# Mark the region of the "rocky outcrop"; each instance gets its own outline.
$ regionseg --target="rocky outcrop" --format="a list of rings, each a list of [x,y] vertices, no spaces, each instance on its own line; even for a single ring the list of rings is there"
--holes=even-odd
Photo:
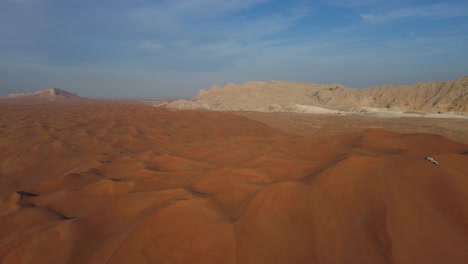
[[[242,111],[287,112],[330,111],[360,111],[367,108],[380,108],[407,111],[422,111],[437,112],[441,111],[468,112],[468,77],[464,77],[454,81],[426,82],[413,85],[397,86],[384,86],[360,89],[348,88],[338,84],[319,84],[277,81],[265,82],[248,82],[241,85],[231,83],[222,88],[215,85],[208,91],[202,89],[192,100],[179,100],[168,103],[168,107],[178,109],[201,109],[227,111]]]
[[[365,89],[361,91],[370,102],[361,101],[361,103],[367,103],[371,107],[396,107],[405,110],[441,111],[468,112],[468,75],[455,81],[427,82],[404,86],[382,86],[373,88]]]
[[[49,88],[49,89],[37,91],[32,93],[20,93],[10,94],[6,96],[7,99],[32,100],[46,100],[50,101],[65,100],[69,100],[84,99],[76,94],[69,92],[68,91],[56,88]]]

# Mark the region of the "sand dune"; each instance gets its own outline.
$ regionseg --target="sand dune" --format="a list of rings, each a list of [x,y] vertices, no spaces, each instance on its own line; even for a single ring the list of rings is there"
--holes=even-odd
[[[253,114],[249,118],[231,113],[196,111],[174,111],[132,103],[91,103],[93,104],[0,105],[0,263],[443,263],[465,263],[468,258],[468,145],[435,134],[439,133],[457,139],[456,135],[466,133],[466,123],[444,121],[454,132],[446,135],[445,128],[431,122],[402,125],[400,133],[395,132],[397,123],[389,123],[393,131],[371,128],[372,122],[354,117],[351,123],[338,119],[296,119],[289,123],[282,120],[285,116],[264,116]],[[436,165],[426,160],[428,155],[440,163]]]

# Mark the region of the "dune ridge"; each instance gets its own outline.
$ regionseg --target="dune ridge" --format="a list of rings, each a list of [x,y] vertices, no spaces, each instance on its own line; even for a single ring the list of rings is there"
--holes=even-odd
[[[216,85],[209,90],[200,90],[198,94],[190,100],[178,100],[167,104],[168,107],[178,109],[200,109],[230,111],[293,112],[328,113],[337,113],[341,111],[364,112],[370,109],[381,109],[403,111],[454,112],[468,112],[468,75],[453,81],[429,82],[423,82],[412,85],[395,86],[389,85],[362,89],[348,88],[338,84],[319,84],[278,81],[262,82],[248,82],[241,85],[231,83],[222,88]]]
[[[0,105],[0,230],[0,259],[2,263],[288,263],[461,263],[468,259],[468,197],[467,181],[468,145],[437,135],[415,132],[405,134],[363,127],[344,130],[326,137],[288,133],[252,119],[229,113],[198,111],[174,111],[133,103],[92,103],[94,104]],[[440,166],[425,160],[426,155],[434,157]]]

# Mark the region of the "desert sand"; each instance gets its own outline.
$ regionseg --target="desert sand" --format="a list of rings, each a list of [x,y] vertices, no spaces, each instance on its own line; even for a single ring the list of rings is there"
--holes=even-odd
[[[173,111],[164,108],[134,103],[93,102],[70,104],[0,104],[0,263],[325,263],[468,263],[468,122],[464,119],[433,119],[425,118],[397,119],[354,116],[343,117],[326,115],[274,114],[249,112]],[[426,159],[429,155],[439,162],[437,166]]]

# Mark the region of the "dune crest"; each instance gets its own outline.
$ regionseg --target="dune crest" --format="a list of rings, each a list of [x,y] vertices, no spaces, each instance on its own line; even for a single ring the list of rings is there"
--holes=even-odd
[[[2,263],[335,263],[464,263],[468,257],[468,182],[466,175],[468,160],[468,145],[433,134],[417,133],[405,134],[370,128],[350,129],[346,122],[342,123],[342,130],[327,131],[327,136],[307,135],[294,135],[242,116],[223,112],[195,111],[175,111],[134,103],[94,103],[87,104],[1,105],[0,156],[0,259]],[[426,160],[427,155],[433,157],[439,165]]]

